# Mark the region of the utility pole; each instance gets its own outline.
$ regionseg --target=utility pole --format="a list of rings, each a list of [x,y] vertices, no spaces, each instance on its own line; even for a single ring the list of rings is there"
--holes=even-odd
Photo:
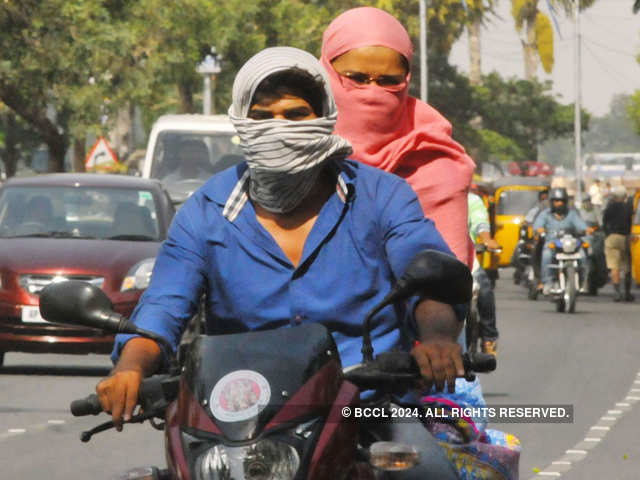
[[[217,54],[216,47],[211,47],[211,53],[207,54],[202,62],[197,66],[196,71],[203,76],[203,115],[211,115],[213,102],[212,93],[212,82],[215,89],[215,75],[221,71],[221,57]]]
[[[428,80],[427,51],[427,0],[420,0],[419,3],[420,43],[420,96],[422,101],[427,102],[428,100],[428,88],[427,84]]]
[[[580,16],[580,7],[579,0],[575,0],[575,42],[574,51],[575,73],[575,98],[574,121],[575,155],[575,175],[576,179],[575,196],[575,203],[576,207],[581,207],[582,203],[582,176],[583,178],[581,151],[581,39]]]

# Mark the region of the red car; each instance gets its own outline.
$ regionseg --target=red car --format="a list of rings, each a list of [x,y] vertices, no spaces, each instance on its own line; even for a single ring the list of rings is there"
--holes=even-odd
[[[101,287],[113,302],[116,311],[127,316],[131,314],[142,292],[148,284],[159,247],[164,239],[175,210],[166,192],[158,181],[126,176],[102,174],[53,174],[22,178],[13,178],[4,183],[0,191],[0,366],[9,351],[83,354],[111,352],[113,337],[94,330],[49,323],[42,319],[39,312],[39,292],[49,283],[75,279],[87,281]]]

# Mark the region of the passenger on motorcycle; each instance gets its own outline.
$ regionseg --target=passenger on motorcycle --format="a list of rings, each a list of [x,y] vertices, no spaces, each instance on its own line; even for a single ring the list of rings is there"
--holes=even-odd
[[[577,235],[582,235],[591,233],[592,228],[588,227],[580,215],[576,210],[569,207],[569,197],[566,189],[562,187],[551,188],[550,197],[551,206],[539,214],[536,219],[533,226],[536,236],[546,235],[541,258],[541,283],[538,287],[543,289],[544,293],[547,295],[551,287],[550,282],[551,278],[549,266],[552,258],[552,252],[548,247],[551,241],[556,239],[560,231],[572,230]]]
[[[179,209],[156,261],[151,283],[132,316],[137,325],[167,338],[175,349],[187,322],[194,315],[202,293],[206,293],[206,333],[215,335],[253,330],[288,327],[310,322],[321,322],[333,333],[344,367],[361,362],[362,322],[369,310],[383,298],[416,253],[426,248],[451,253],[431,220],[425,218],[416,195],[402,178],[347,159],[352,149],[347,141],[333,134],[337,113],[326,75],[315,57],[298,49],[277,46],[258,53],[242,67],[235,78],[229,115],[239,135],[246,162],[215,175]],[[374,318],[372,336],[375,352],[411,348],[426,385],[453,391],[456,377],[464,374],[458,338],[465,309],[417,297],[407,305],[384,309]],[[110,377],[101,381],[96,389],[104,409],[109,411],[118,426],[132,415],[141,379],[157,371],[167,358],[158,345],[149,339],[118,336],[113,357],[117,362]],[[419,421],[411,422],[386,422],[376,427],[389,439],[421,446],[421,465],[395,478],[458,478],[443,451]],[[420,341],[413,349],[410,344],[416,336]]]

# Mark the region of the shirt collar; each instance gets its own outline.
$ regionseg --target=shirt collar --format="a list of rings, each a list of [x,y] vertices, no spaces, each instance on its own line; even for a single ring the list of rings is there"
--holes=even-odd
[[[248,197],[249,182],[250,180],[249,170],[245,163],[238,168],[239,178],[224,202],[223,216],[233,223],[246,204]],[[337,178],[336,187],[336,192],[340,200],[345,203],[351,199],[354,190],[353,181],[347,174],[344,168],[343,161],[334,161],[331,167],[335,173]],[[210,198],[217,201],[219,198],[215,192],[209,192],[213,194]],[[240,170],[242,167],[244,171]]]

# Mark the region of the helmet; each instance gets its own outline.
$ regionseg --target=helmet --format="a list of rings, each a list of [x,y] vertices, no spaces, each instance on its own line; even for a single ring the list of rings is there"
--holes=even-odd
[[[550,191],[549,199],[551,203],[551,211],[562,215],[566,214],[568,210],[568,203],[569,197],[566,188],[562,187],[554,187]],[[562,201],[562,205],[557,206],[553,204],[558,200]]]

